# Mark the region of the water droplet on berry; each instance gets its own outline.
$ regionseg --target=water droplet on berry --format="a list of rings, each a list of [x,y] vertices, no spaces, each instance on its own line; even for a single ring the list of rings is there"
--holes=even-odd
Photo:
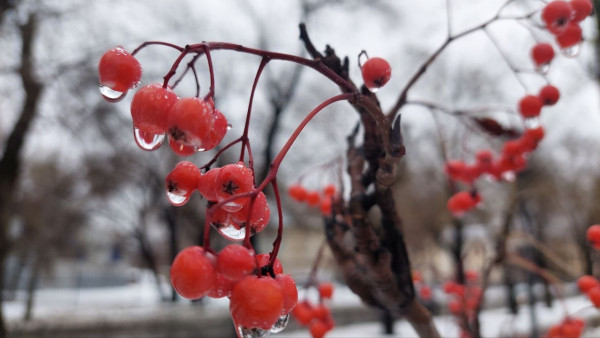
[[[502,172],[502,177],[505,181],[509,182],[513,182],[516,178],[516,175],[514,171],[507,171],[503,173]]]
[[[544,75],[548,72],[550,67],[550,63],[543,63],[545,64],[540,64],[540,65],[536,67],[536,71],[541,74]]]
[[[539,127],[540,125],[540,118],[538,117],[530,117],[532,118],[527,118],[524,120],[525,126],[528,129],[534,129]]]
[[[175,206],[180,206],[184,204],[189,200],[190,194],[188,194],[178,190],[175,190],[171,192],[167,191],[167,197],[170,203]]]
[[[370,91],[373,93],[377,93],[380,89],[380,87],[367,87],[369,90]]]
[[[154,134],[146,132],[140,131],[138,127],[134,127],[134,138],[137,144],[141,149],[149,151],[156,150],[161,146],[165,139],[165,134]]]
[[[290,316],[289,312],[288,314],[282,315],[273,325],[270,330],[271,333],[278,333],[284,330],[289,322]]]
[[[248,338],[260,338],[267,337],[270,335],[270,331],[259,328],[247,328],[243,326],[238,326],[238,331],[239,337]]]
[[[227,124],[226,130],[227,128],[227,130],[231,130],[232,129],[232,125],[231,124]]]
[[[579,42],[578,44],[566,48],[562,48],[561,51],[561,53],[566,57],[573,58],[578,56],[581,49],[580,46]]]
[[[107,86],[101,85],[100,84],[99,89],[99,90],[105,100],[112,103],[117,102],[121,100],[125,97],[126,93],[127,92],[122,92],[116,91]]]
[[[245,234],[246,232],[245,227],[243,228],[236,227],[235,225],[231,224],[224,224],[226,225],[222,225],[218,228],[217,229],[222,236],[230,240],[235,241],[243,240],[245,238]]]

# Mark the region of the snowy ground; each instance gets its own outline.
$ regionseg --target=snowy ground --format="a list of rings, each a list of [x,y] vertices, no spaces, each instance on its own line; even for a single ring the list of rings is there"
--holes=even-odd
[[[189,303],[185,301],[174,304],[161,302],[157,293],[156,286],[149,275],[145,275],[136,282],[122,287],[90,289],[38,290],[33,316],[38,320],[62,320],[66,322],[91,322],[99,320],[107,321],[114,320],[123,321],[150,318],[158,313],[173,310],[179,307],[189,307]],[[519,315],[511,316],[506,309],[500,308],[483,311],[481,319],[483,335],[487,337],[513,337],[527,334],[530,330],[529,310],[528,306],[521,306]],[[536,306],[540,326],[545,328],[560,321],[566,313],[574,314],[585,319],[598,318],[598,311],[590,305],[589,301],[584,296],[573,296],[562,302],[555,302],[551,309],[542,304]],[[382,326],[378,323],[362,323],[337,327],[329,333],[327,337],[390,337],[380,333]],[[9,322],[18,323],[24,314],[24,294],[18,294],[16,300],[7,302],[3,306]],[[361,306],[357,297],[343,287],[338,287],[335,294],[333,309],[345,307]],[[435,319],[438,328],[444,337],[458,337],[458,331],[452,316],[440,316]],[[394,337],[413,337],[417,335],[406,321],[396,321]],[[228,300],[207,300],[212,314],[222,314],[227,317]],[[288,330],[275,336],[281,337],[309,337],[307,330],[293,331]],[[591,337],[600,336],[600,332],[587,329],[586,336]]]

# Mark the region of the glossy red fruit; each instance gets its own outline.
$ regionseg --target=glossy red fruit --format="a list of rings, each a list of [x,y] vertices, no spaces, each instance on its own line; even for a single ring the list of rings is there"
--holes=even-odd
[[[190,156],[196,153],[196,149],[193,147],[179,142],[172,138],[170,134],[169,133],[168,139],[169,143],[169,147],[171,148],[173,152],[179,156]]]
[[[536,149],[538,145],[545,136],[545,131],[543,127],[540,126],[535,128],[526,129],[522,136],[520,140],[521,146],[525,152],[530,152]]]
[[[212,149],[220,143],[224,137],[228,129],[228,122],[226,118],[219,110],[215,109],[213,116],[213,124],[212,128],[209,132],[203,144],[204,149],[208,150]]]
[[[209,170],[203,175],[200,177],[199,182],[198,189],[200,193],[206,200],[211,201],[217,201],[216,189],[217,189],[216,179],[221,168],[214,168]]]
[[[548,43],[538,43],[531,49],[531,57],[537,67],[543,66],[549,64],[553,59],[555,55],[554,48]]]
[[[384,85],[388,82],[391,77],[391,67],[388,62],[384,59],[379,57],[374,57],[368,59],[362,66],[362,75],[364,83],[367,88],[371,90],[376,90]]]
[[[545,23],[547,28],[550,32],[554,34],[558,34],[564,31],[566,26],[568,25],[571,19],[573,10],[570,3],[566,1],[552,1],[547,4],[542,11],[542,19]]]
[[[98,68],[100,85],[107,87],[117,92],[125,92],[137,85],[141,79],[142,69],[140,64],[135,57],[130,54],[121,47],[116,47],[104,53],[99,62]]]
[[[197,299],[207,295],[216,283],[215,259],[213,255],[205,251],[204,248],[197,246],[192,246],[181,251],[174,260],[170,270],[170,276],[171,282],[174,288],[182,297],[190,299]]]
[[[590,300],[595,307],[600,308],[600,286],[595,286],[588,290],[587,295]]]
[[[178,99],[177,95],[169,88],[163,88],[161,84],[154,83],[143,87],[137,91],[133,97],[130,108],[133,125],[142,131],[153,134],[163,134],[167,131],[168,127],[167,119],[168,113]]]
[[[326,282],[324,283],[320,283],[318,288],[320,297],[326,299],[331,299],[333,294],[334,288],[332,283]]]
[[[325,216],[330,216],[332,211],[332,197],[328,196],[324,196],[321,200],[319,204],[319,206],[321,213]]]
[[[582,41],[582,30],[580,26],[576,23],[569,23],[566,27],[560,34],[556,36],[556,41],[561,48],[567,48],[572,47],[578,44]]]
[[[180,99],[171,109],[168,115],[169,137],[177,144],[190,147],[197,151],[205,150],[205,144],[207,141],[207,136],[212,128],[214,120],[213,113],[214,107],[210,102],[194,97]]]
[[[321,200],[321,197],[318,191],[308,191],[306,199],[306,203],[310,206],[314,207],[319,205]]]
[[[302,185],[298,184],[293,184],[288,187],[288,194],[295,200],[299,202],[301,202],[305,201],[308,195],[308,192]]]
[[[198,167],[194,163],[187,161],[181,161],[176,166],[166,177],[165,181],[167,196],[170,203],[176,206],[182,205],[186,203],[193,192],[193,191],[197,189],[201,173]]]
[[[269,261],[270,257],[270,254],[266,253],[262,254],[260,254],[256,255],[256,259],[257,263],[259,269],[261,269],[267,265]],[[273,270],[276,275],[284,273],[283,272],[283,268],[281,262],[276,258],[273,266]]]
[[[547,85],[543,87],[542,87],[539,94],[538,95],[543,102],[544,105],[553,105],[557,103],[560,97],[560,94],[559,89],[552,85]]]
[[[574,22],[578,22],[582,21],[591,14],[593,7],[591,0],[572,0],[570,1],[573,12],[571,20]]]
[[[251,230],[253,233],[257,233],[263,230],[269,222],[270,216],[270,211],[265,194],[261,190],[258,194],[253,203],[248,202],[239,210],[231,213],[233,219],[239,223],[247,223],[251,224]],[[252,209],[249,208],[252,203]]]
[[[279,319],[283,306],[283,296],[281,288],[275,280],[269,277],[248,276],[238,282],[234,287],[231,293],[230,304],[230,311],[234,319],[238,324],[247,328],[259,328],[267,330],[271,328],[275,322]]]
[[[579,289],[582,293],[586,293],[592,288],[599,285],[598,280],[594,277],[590,275],[584,275],[577,280],[577,284]]]
[[[285,274],[278,274],[275,279],[279,284],[283,294],[283,306],[281,314],[284,315],[290,313],[297,303],[298,299],[298,294],[297,287],[295,281],[291,275]]]
[[[519,101],[519,111],[521,115],[525,118],[530,118],[539,116],[543,105],[543,101],[537,96],[533,95],[527,95]]]
[[[471,192],[466,191],[462,191],[457,193],[450,198],[447,203],[447,207],[450,212],[456,216],[460,216],[473,208],[479,203],[480,199],[478,195]]]
[[[308,325],[310,322],[314,317],[313,316],[312,305],[306,300],[305,300],[301,302],[298,302],[291,312],[293,317],[301,324],[304,325]]]
[[[219,273],[216,273],[216,282],[207,295],[208,297],[217,298],[221,298],[230,296],[231,292],[237,281],[230,280]]]
[[[599,249],[600,247],[600,225],[596,224],[589,227],[586,233],[587,239],[594,247],[594,248]]]
[[[253,189],[254,185],[254,178],[252,169],[246,167],[242,161],[234,164],[229,164],[222,167],[216,178],[216,189],[215,191],[218,202],[222,202],[230,198],[235,195],[247,193]],[[222,208],[228,211],[233,212],[240,210],[249,200],[251,196],[246,196],[226,202],[222,205]]]
[[[333,184],[327,184],[323,189],[323,194],[326,196],[333,196],[337,193],[337,189],[335,185]]]
[[[313,338],[323,338],[325,335],[330,329],[327,325],[327,324],[322,321],[318,320],[315,320],[310,323],[309,327],[309,331]]]
[[[221,250],[217,257],[217,272],[229,279],[236,281],[240,280],[255,271],[256,267],[256,262],[253,253],[247,248],[241,245],[231,244]]]

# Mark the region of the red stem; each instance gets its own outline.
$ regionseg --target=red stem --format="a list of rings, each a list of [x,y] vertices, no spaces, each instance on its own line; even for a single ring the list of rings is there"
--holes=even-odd
[[[269,61],[269,58],[263,57],[257,71],[253,84],[251,91],[247,113],[243,134],[241,137],[242,143],[241,151],[239,160],[243,161],[244,159],[246,144],[248,148],[249,158],[249,166],[253,171],[253,161],[251,157],[251,151],[248,137],[250,121],[251,113],[253,105],[253,101],[256,88],[262,72]]]
[[[273,248],[270,254],[270,257],[268,265],[272,268],[273,267],[279,251],[282,239],[283,231],[283,221],[282,208],[279,191],[276,178],[274,177],[272,181],[272,184],[276,201],[278,216],[278,229],[276,238],[273,243]]]

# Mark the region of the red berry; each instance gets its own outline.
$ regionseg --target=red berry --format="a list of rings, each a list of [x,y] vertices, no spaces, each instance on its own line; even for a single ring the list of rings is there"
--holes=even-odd
[[[375,90],[383,86],[388,82],[391,77],[391,68],[388,62],[382,58],[375,57],[373,58],[369,58],[362,66],[362,76],[366,87],[371,90]]]
[[[288,194],[295,200],[299,202],[301,202],[305,201],[308,195],[308,192],[302,185],[298,184],[293,184],[288,187]]]
[[[588,290],[587,295],[590,300],[595,307],[600,308],[600,286],[595,286]]]
[[[221,168],[213,168],[200,177],[199,182],[198,189],[200,193],[203,197],[209,201],[217,201],[216,188],[217,187],[216,183],[216,179]]]
[[[327,216],[331,215],[332,209],[332,199],[330,196],[326,196],[320,201],[320,205],[319,205],[321,213],[326,216]]]
[[[269,261],[270,257],[270,254],[266,253],[262,254],[255,255],[257,263],[259,269],[261,269],[267,265]],[[273,267],[273,272],[277,275],[282,274],[283,270],[281,262],[276,257]]]
[[[207,143],[207,136],[212,128],[214,120],[213,114],[214,106],[209,102],[196,97],[180,99],[171,109],[168,115],[169,137],[177,144],[191,147],[196,151],[200,151],[205,149],[205,143]]]
[[[323,323],[325,322],[319,320],[315,320],[310,323],[309,330],[313,338],[323,338],[328,331],[330,330],[326,323]]]
[[[336,194],[337,190],[336,186],[333,184],[327,184],[323,189],[323,194],[326,196],[333,196]]]
[[[544,105],[553,105],[558,102],[558,101],[560,97],[560,93],[558,89],[554,86],[552,85],[547,85],[543,87],[542,87],[539,94],[540,99],[543,101]]]
[[[101,85],[109,88],[117,92],[124,93],[138,84],[142,74],[142,69],[140,64],[135,57],[130,54],[121,47],[116,47],[104,53],[99,62],[98,68]]]
[[[253,253],[245,247],[240,245],[231,244],[222,249],[217,258],[217,271],[225,277],[232,280],[236,281],[240,280],[253,272],[256,268],[256,262]]]
[[[269,277],[247,276],[236,284],[231,292],[230,305],[230,310],[235,322],[247,328],[261,328],[267,330],[279,319],[283,306],[283,296],[281,288],[275,280]]]
[[[521,146],[525,152],[530,152],[536,149],[540,141],[544,138],[545,132],[542,126],[530,129],[526,129],[520,140]]]
[[[318,288],[320,297],[323,298],[327,299],[331,299],[332,297],[334,288],[332,283],[321,283]]]
[[[519,103],[519,111],[521,115],[525,118],[530,118],[534,117],[539,116],[543,105],[543,101],[537,96],[533,95],[527,95],[521,99]]]
[[[598,281],[595,277],[588,275],[584,275],[578,279],[577,284],[579,288],[582,293],[586,293],[592,288],[599,285]]]
[[[169,146],[175,154],[179,155],[180,156],[188,156],[192,155],[196,153],[196,149],[192,146],[181,143],[180,143],[174,139],[169,135]]]
[[[594,248],[599,249],[600,247],[600,225],[596,224],[589,227],[586,234],[587,238],[587,240],[591,243]]]
[[[308,325],[313,318],[313,313],[312,306],[308,301],[304,300],[304,301],[297,303],[297,305],[293,308],[292,313],[294,317],[300,324],[304,325]]]
[[[546,24],[546,26],[551,33],[556,34],[563,32],[565,28],[569,23],[571,19],[572,15],[572,8],[570,3],[565,1],[553,1],[546,5],[542,12],[542,19]]]
[[[452,299],[452,300],[448,302],[448,307],[451,313],[456,314],[461,313],[464,309],[463,305],[461,301],[457,299]]]
[[[187,161],[181,161],[176,166],[167,176],[165,180],[168,201],[175,206],[179,206],[185,204],[189,199],[193,191],[197,189],[201,173],[197,166],[191,162]]]
[[[163,88],[162,85],[154,83],[143,87],[137,91],[133,97],[131,104],[131,114],[134,126],[144,132],[155,134],[163,134],[167,131],[168,127],[167,119],[168,113],[178,99],[177,95],[169,88]]]
[[[431,300],[432,296],[432,291],[430,287],[426,286],[422,286],[420,290],[419,291],[420,298],[427,301]]]
[[[203,144],[204,149],[208,150],[212,149],[221,142],[227,131],[228,127],[228,122],[226,118],[219,110],[215,109],[213,116],[213,126],[206,137],[205,141]]]
[[[233,288],[237,282],[229,279],[225,277],[220,273],[216,273],[216,282],[207,295],[208,297],[217,298],[222,298],[230,295]]]
[[[452,196],[447,202],[447,206],[448,210],[456,216],[460,216],[466,212],[470,210],[477,205],[480,199],[476,193],[475,196],[472,192],[462,191]]]
[[[270,211],[265,194],[261,190],[258,194],[252,205],[252,211],[250,214],[250,202],[247,203],[238,211],[231,213],[233,219],[239,223],[246,223],[249,221],[251,225],[251,230],[253,234],[261,231],[265,228],[269,221],[270,217]]]
[[[252,169],[245,166],[243,162],[239,162],[235,164],[229,164],[222,167],[216,178],[216,195],[219,202],[225,201],[235,195],[250,192],[254,186],[254,178]],[[250,199],[249,195],[244,197],[232,200],[223,204],[222,208],[228,211],[233,212],[240,210]]]
[[[320,195],[318,191],[309,191],[306,198],[306,201],[308,205],[314,207],[318,205],[319,205],[321,199]]]
[[[291,275],[285,274],[278,274],[275,279],[279,284],[283,294],[283,306],[281,314],[284,315],[290,313],[297,303],[298,297],[298,293],[296,284],[294,280]]]
[[[196,246],[192,246],[181,251],[175,258],[171,267],[170,274],[171,282],[174,288],[183,298],[194,299],[200,298],[208,294],[211,289],[216,285],[216,272],[214,267],[215,259],[213,255],[205,251],[202,247]]]
[[[563,32],[556,36],[556,40],[561,48],[568,48],[576,45],[582,41],[582,30],[580,26],[576,23],[571,23],[567,25]]]
[[[534,62],[537,67],[543,66],[548,64],[554,59],[555,53],[553,47],[548,43],[538,43],[532,48],[531,52],[531,56]]]
[[[571,0],[570,2],[573,10],[572,17],[572,21],[579,22],[583,20],[592,13],[593,5],[590,0]]]

